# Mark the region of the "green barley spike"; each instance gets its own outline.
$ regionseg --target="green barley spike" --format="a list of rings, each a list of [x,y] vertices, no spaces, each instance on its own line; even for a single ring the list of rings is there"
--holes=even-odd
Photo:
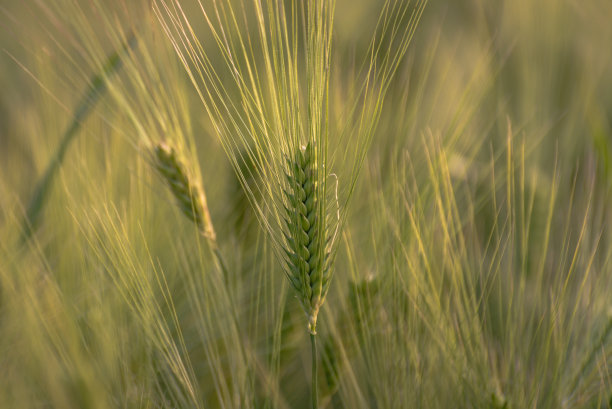
[[[316,334],[316,324],[318,312],[324,300],[331,275],[328,263],[327,234],[328,228],[325,215],[325,203],[321,195],[321,185],[318,179],[319,175],[314,157],[313,147],[310,143],[298,150],[293,159],[287,159],[287,168],[286,172],[287,186],[285,190],[285,196],[287,203],[285,210],[286,214],[285,219],[286,228],[285,235],[287,247],[286,252],[287,256],[286,260],[289,280],[296,291],[308,317],[310,334]]]

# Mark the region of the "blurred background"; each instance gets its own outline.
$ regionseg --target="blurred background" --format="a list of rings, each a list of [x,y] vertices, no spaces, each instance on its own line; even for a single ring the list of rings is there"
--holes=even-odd
[[[611,408],[612,404],[612,270],[612,190],[612,3],[608,0],[430,0],[390,88],[373,142],[359,177],[338,256],[336,277],[321,318],[321,407]],[[308,407],[309,354],[302,313],[286,283],[198,96],[166,36],[149,1],[2,0],[0,16],[0,238],[0,407],[106,408],[113,407]],[[214,266],[191,226],[179,213],[151,164],[150,144],[170,138],[180,141],[204,187],[222,251],[227,254],[231,277],[215,278]],[[336,0],[330,100],[332,118],[351,104],[345,99],[375,32],[383,0]],[[76,128],[50,186],[32,242],[18,245],[26,211],[45,172],[72,126]],[[183,4],[196,32],[205,24],[196,1]],[[117,66],[109,65],[109,55],[123,47]],[[95,86],[100,71],[109,74],[104,88]],[[201,40],[211,56],[215,57],[214,43]]]

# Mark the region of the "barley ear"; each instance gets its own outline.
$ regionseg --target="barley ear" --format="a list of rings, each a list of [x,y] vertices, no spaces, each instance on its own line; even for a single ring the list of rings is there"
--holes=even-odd
[[[41,212],[45,205],[50,192],[51,186],[63,162],[70,145],[75,138],[82,124],[92,111],[96,103],[105,93],[107,89],[109,78],[120,69],[128,51],[136,45],[136,38],[132,32],[127,36],[127,40],[120,49],[109,55],[101,71],[91,78],[88,87],[73,114],[72,122],[66,130],[55,153],[42,176],[35,186],[33,194],[28,205],[23,223],[22,245],[34,234],[39,225]]]
[[[189,175],[185,162],[181,160],[174,148],[163,142],[155,145],[155,164],[158,171],[166,181],[180,208],[184,215],[194,222],[203,236],[216,248],[216,235],[213,227],[204,192],[200,184]]]
[[[308,318],[308,329],[311,334],[316,334],[316,326],[317,318],[320,307],[323,303],[331,277],[331,271],[329,263],[328,229],[325,212],[326,207],[324,202],[312,144],[309,144],[298,150],[292,159],[287,158],[285,198],[285,235],[286,272],[291,285],[297,293]]]

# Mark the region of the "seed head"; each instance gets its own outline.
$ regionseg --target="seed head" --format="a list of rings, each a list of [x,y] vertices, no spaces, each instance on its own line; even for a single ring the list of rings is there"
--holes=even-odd
[[[176,199],[177,203],[183,214],[195,223],[202,234],[212,242],[216,242],[216,236],[212,224],[204,192],[200,184],[193,180],[188,173],[185,163],[179,158],[177,153],[174,148],[162,142],[157,144],[155,147],[156,168],[162,176],[166,180],[171,191]]]
[[[324,300],[331,279],[328,244],[328,228],[326,214],[326,208],[316,163],[314,147],[310,143],[298,150],[292,159],[287,159],[285,199],[285,224],[284,229],[286,261],[286,273],[292,286],[297,293],[308,318],[308,325],[310,333],[315,334],[318,311]]]

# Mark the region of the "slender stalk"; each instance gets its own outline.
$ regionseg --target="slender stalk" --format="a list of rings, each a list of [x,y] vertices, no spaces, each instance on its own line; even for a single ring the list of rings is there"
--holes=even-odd
[[[317,357],[316,338],[316,334],[310,333],[311,344],[312,350],[312,382],[311,386],[312,396],[312,409],[318,409],[317,381]]]

